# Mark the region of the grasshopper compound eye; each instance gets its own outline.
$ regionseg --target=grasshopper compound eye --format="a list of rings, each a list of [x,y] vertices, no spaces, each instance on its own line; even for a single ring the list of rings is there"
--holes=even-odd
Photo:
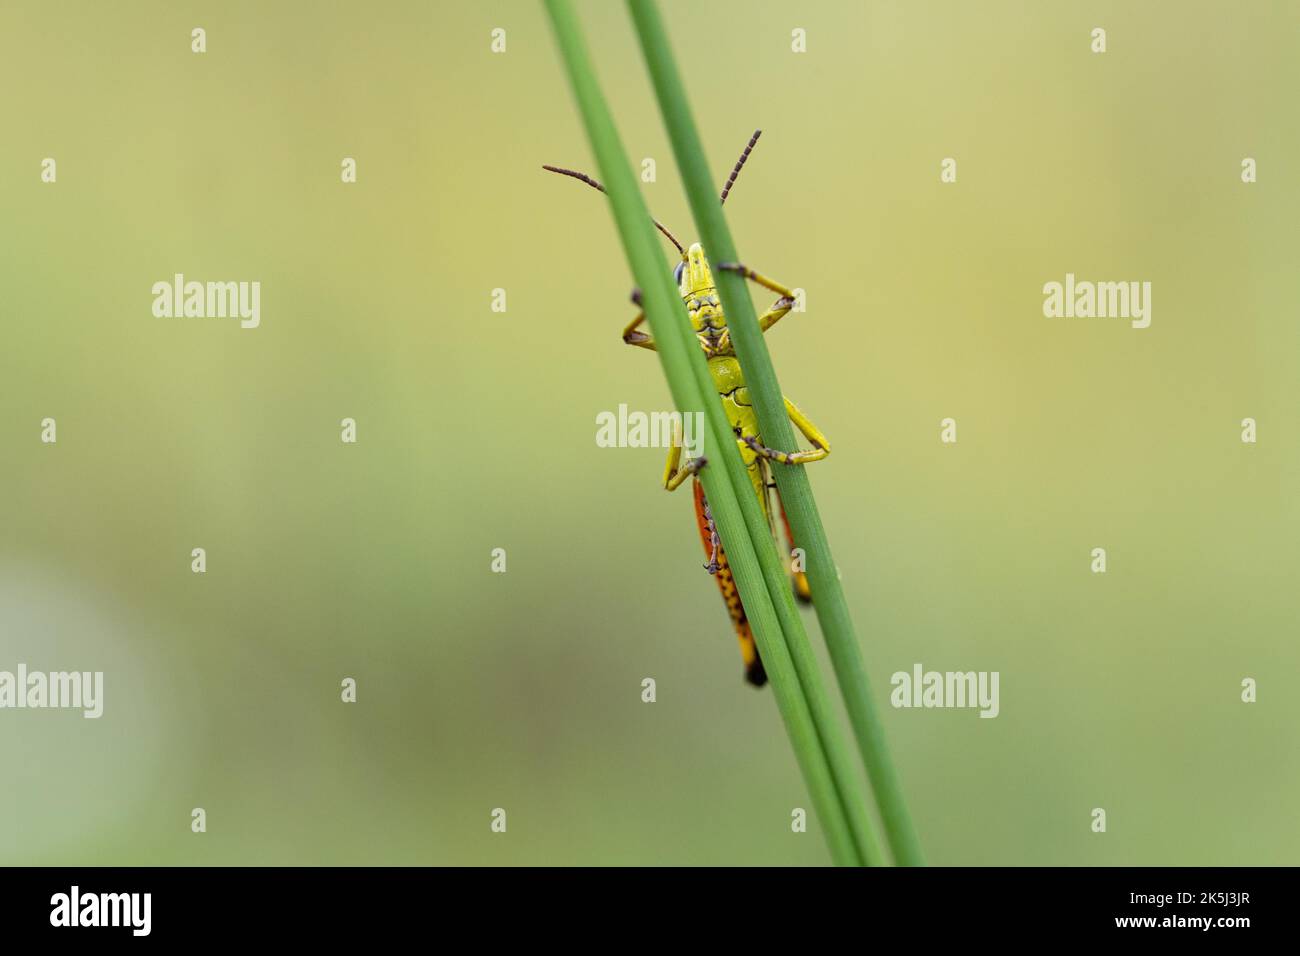
[[[685,260],[678,262],[674,272],[674,281],[680,286],[683,273],[686,263]]]

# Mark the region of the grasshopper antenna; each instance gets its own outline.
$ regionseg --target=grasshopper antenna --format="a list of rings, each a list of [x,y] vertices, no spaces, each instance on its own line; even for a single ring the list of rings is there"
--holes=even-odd
[[[721,192],[720,202],[724,204],[740,172],[761,135],[761,130],[756,130],[753,134],[739,159],[736,163],[728,179]]]
[[[602,193],[606,193],[605,187],[601,183],[582,172],[549,165],[543,165],[542,169],[576,179],[596,189]],[[675,236],[661,223],[657,220],[652,220],[658,229],[676,248],[681,255],[685,258],[685,250]]]

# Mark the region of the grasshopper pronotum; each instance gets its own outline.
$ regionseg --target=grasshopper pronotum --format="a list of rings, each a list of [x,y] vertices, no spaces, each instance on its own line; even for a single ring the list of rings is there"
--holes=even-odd
[[[712,380],[720,397],[759,502],[775,537],[775,519],[770,497],[775,495],[790,552],[795,546],[770,471],[771,463],[802,464],[826,458],[831,448],[823,433],[786,397],[783,403],[792,422],[814,447],[791,452],[777,451],[763,444],[743,374],[734,352],[727,324],[705,252],[698,241],[685,249],[669,230],[656,220],[655,225],[682,255],[674,275],[697,339],[705,354]],[[766,675],[700,481],[693,480],[697,520],[708,562],[704,567],[716,578],[738,637],[747,680],[756,687],[766,683]],[[737,273],[778,295],[777,300],[758,320],[764,333],[789,312],[795,303],[794,291],[739,263],[719,263],[716,268]],[[706,462],[704,456],[682,462],[680,440],[671,447],[662,482],[668,491],[676,490],[688,476],[693,478]],[[645,317],[643,308],[622,332],[624,343],[652,350],[657,347],[651,335],[639,329]],[[724,202],[762,131],[754,132],[722,190],[720,200]],[[581,172],[552,166],[542,167],[549,171],[573,177],[604,193],[603,185]],[[792,570],[795,594],[803,600],[811,600],[808,583],[802,570]],[[641,306],[640,290],[632,291],[632,303]]]

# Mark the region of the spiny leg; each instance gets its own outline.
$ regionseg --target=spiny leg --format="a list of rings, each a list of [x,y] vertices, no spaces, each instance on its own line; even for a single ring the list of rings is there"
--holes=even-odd
[[[719,547],[716,553],[716,561],[720,568],[713,577],[722,595],[735,630],[745,668],[746,681],[758,687],[765,683],[766,676],[749,623],[726,556],[725,549]],[[696,480],[694,487],[697,524],[705,552],[714,560],[714,546],[710,525],[705,515],[703,486]]]
[[[720,539],[706,497],[701,493],[700,498],[703,510],[703,514],[708,532],[711,549],[708,563],[703,567],[712,575],[716,575],[720,569],[719,559],[720,547]]]

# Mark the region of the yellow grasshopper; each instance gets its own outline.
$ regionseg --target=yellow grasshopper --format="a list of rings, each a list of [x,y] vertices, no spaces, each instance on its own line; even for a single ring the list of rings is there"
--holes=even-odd
[[[788,416],[814,448],[790,452],[774,450],[763,443],[742,371],[735,355],[725,317],[705,252],[698,241],[686,250],[667,228],[655,219],[655,225],[682,255],[674,274],[694,332],[704,352],[715,388],[721,400],[764,515],[775,537],[775,518],[769,495],[776,496],[788,547],[793,554],[794,542],[770,472],[771,462],[796,465],[824,459],[831,451],[825,435],[787,398],[783,399]],[[678,435],[669,453],[662,483],[669,492],[677,489],[689,475],[693,478],[697,522],[708,562],[705,567],[717,581],[737,634],[748,682],[758,687],[766,683],[766,675],[701,484],[695,476],[706,463],[704,456],[681,462],[681,441]],[[758,320],[764,333],[789,312],[795,303],[794,291],[739,263],[718,263],[717,269],[734,272],[779,295],[776,301]],[[622,332],[624,343],[653,351],[657,347],[651,335],[639,329],[645,317],[643,308]],[[755,131],[720,193],[723,204],[762,132]],[[580,180],[604,193],[603,185],[581,172],[548,165],[544,169]],[[810,600],[810,591],[803,570],[792,570],[795,594],[804,600]],[[632,302],[641,307],[641,292],[633,290]]]

